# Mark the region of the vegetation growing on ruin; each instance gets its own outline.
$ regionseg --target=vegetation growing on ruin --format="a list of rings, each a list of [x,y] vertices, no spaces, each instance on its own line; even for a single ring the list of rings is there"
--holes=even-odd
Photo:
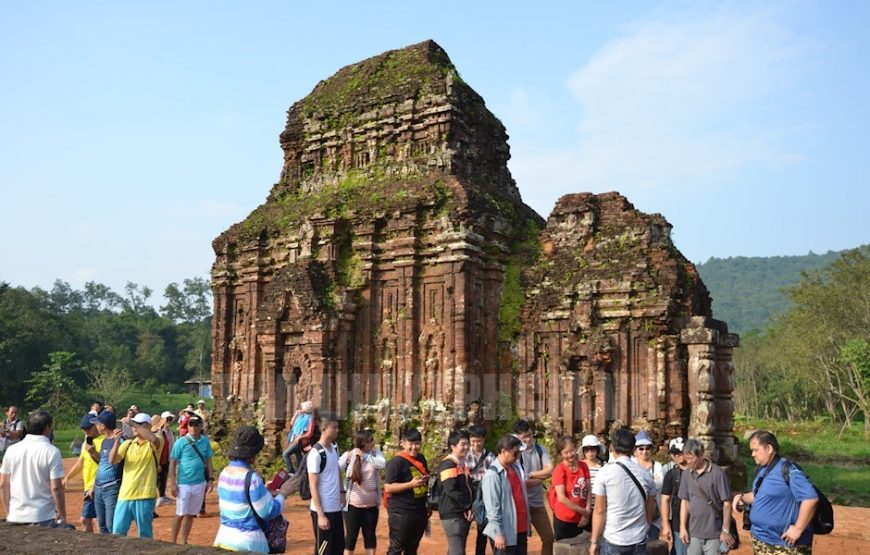
[[[326,129],[340,129],[351,123],[359,115],[388,98],[408,99],[433,94],[446,94],[446,75],[451,72],[458,78],[455,68],[444,51],[431,40],[402,49],[387,52],[341,69],[332,77],[318,84],[312,93],[291,108],[291,114],[297,110],[303,119],[318,118]]]
[[[516,227],[516,233],[513,240],[509,246],[509,253],[505,267],[505,282],[503,287],[499,313],[498,338],[500,342],[514,342],[519,337],[522,327],[521,319],[525,296],[522,281],[522,273],[524,269],[534,266],[540,256],[539,225],[533,218],[527,218],[523,224]]]

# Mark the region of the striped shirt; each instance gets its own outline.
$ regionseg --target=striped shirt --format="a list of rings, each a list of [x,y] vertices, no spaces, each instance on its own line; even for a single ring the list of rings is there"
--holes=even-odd
[[[221,523],[214,542],[214,546],[233,551],[248,551],[268,553],[269,549],[267,540],[257,521],[251,506],[255,509],[260,518],[267,522],[281,514],[283,509],[284,496],[279,494],[273,498],[266,488],[260,475],[255,472],[251,475],[250,488],[250,504],[244,487],[246,475],[251,470],[250,466],[240,460],[231,460],[221,473],[218,483],[218,491]]]
[[[596,477],[598,473],[602,467],[601,465],[593,467],[589,463],[589,462],[584,460],[584,461],[589,469],[590,477],[590,485],[589,492],[590,490],[589,500],[589,506],[590,508],[594,507],[594,503],[595,497],[591,492],[594,485],[596,481]]]
[[[345,472],[345,491],[349,492],[347,499],[347,504],[360,508],[377,507],[380,501],[379,495],[380,475],[386,464],[385,458],[382,452],[376,448],[371,451],[363,454],[361,466],[362,474],[362,484],[353,483],[350,479],[355,458],[351,450],[341,455],[339,462],[340,469]]]

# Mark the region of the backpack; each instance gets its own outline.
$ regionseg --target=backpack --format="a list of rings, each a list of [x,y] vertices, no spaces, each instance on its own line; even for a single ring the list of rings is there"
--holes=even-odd
[[[299,489],[299,493],[302,500],[310,500],[312,496],[307,468],[307,455],[306,457],[306,463],[299,465],[301,467],[299,471],[301,478]],[[319,471],[322,473],[326,467],[327,461],[327,456],[325,448],[319,443],[315,443],[312,448],[313,449],[317,450],[320,455],[320,467]]]
[[[475,492],[471,510],[474,519],[480,529],[487,527],[488,522],[486,514],[485,504],[483,500],[482,491],[483,487],[478,486]],[[488,468],[487,472],[489,472]]]
[[[819,535],[826,535],[831,533],[834,528],[834,517],[832,504],[826,496],[811,482],[811,484],[818,497],[818,502],[815,513],[810,523],[814,534]],[[790,470],[792,466],[803,473],[802,468],[795,463],[783,457],[782,475],[784,482],[788,487]]]
[[[430,476],[428,484],[427,501],[427,506],[434,511],[438,511],[439,509],[440,498],[443,490],[442,484],[440,478],[440,473],[437,471],[434,475]]]

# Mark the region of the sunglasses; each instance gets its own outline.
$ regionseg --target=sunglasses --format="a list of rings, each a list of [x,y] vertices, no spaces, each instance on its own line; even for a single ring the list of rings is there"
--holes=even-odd
[[[642,451],[650,451],[652,450],[651,446],[639,446],[635,449]]]

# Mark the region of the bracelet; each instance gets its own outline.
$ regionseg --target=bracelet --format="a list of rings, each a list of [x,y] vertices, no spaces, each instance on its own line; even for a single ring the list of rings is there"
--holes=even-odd
[[[728,534],[730,537],[730,530],[722,529],[721,532],[725,534]]]

